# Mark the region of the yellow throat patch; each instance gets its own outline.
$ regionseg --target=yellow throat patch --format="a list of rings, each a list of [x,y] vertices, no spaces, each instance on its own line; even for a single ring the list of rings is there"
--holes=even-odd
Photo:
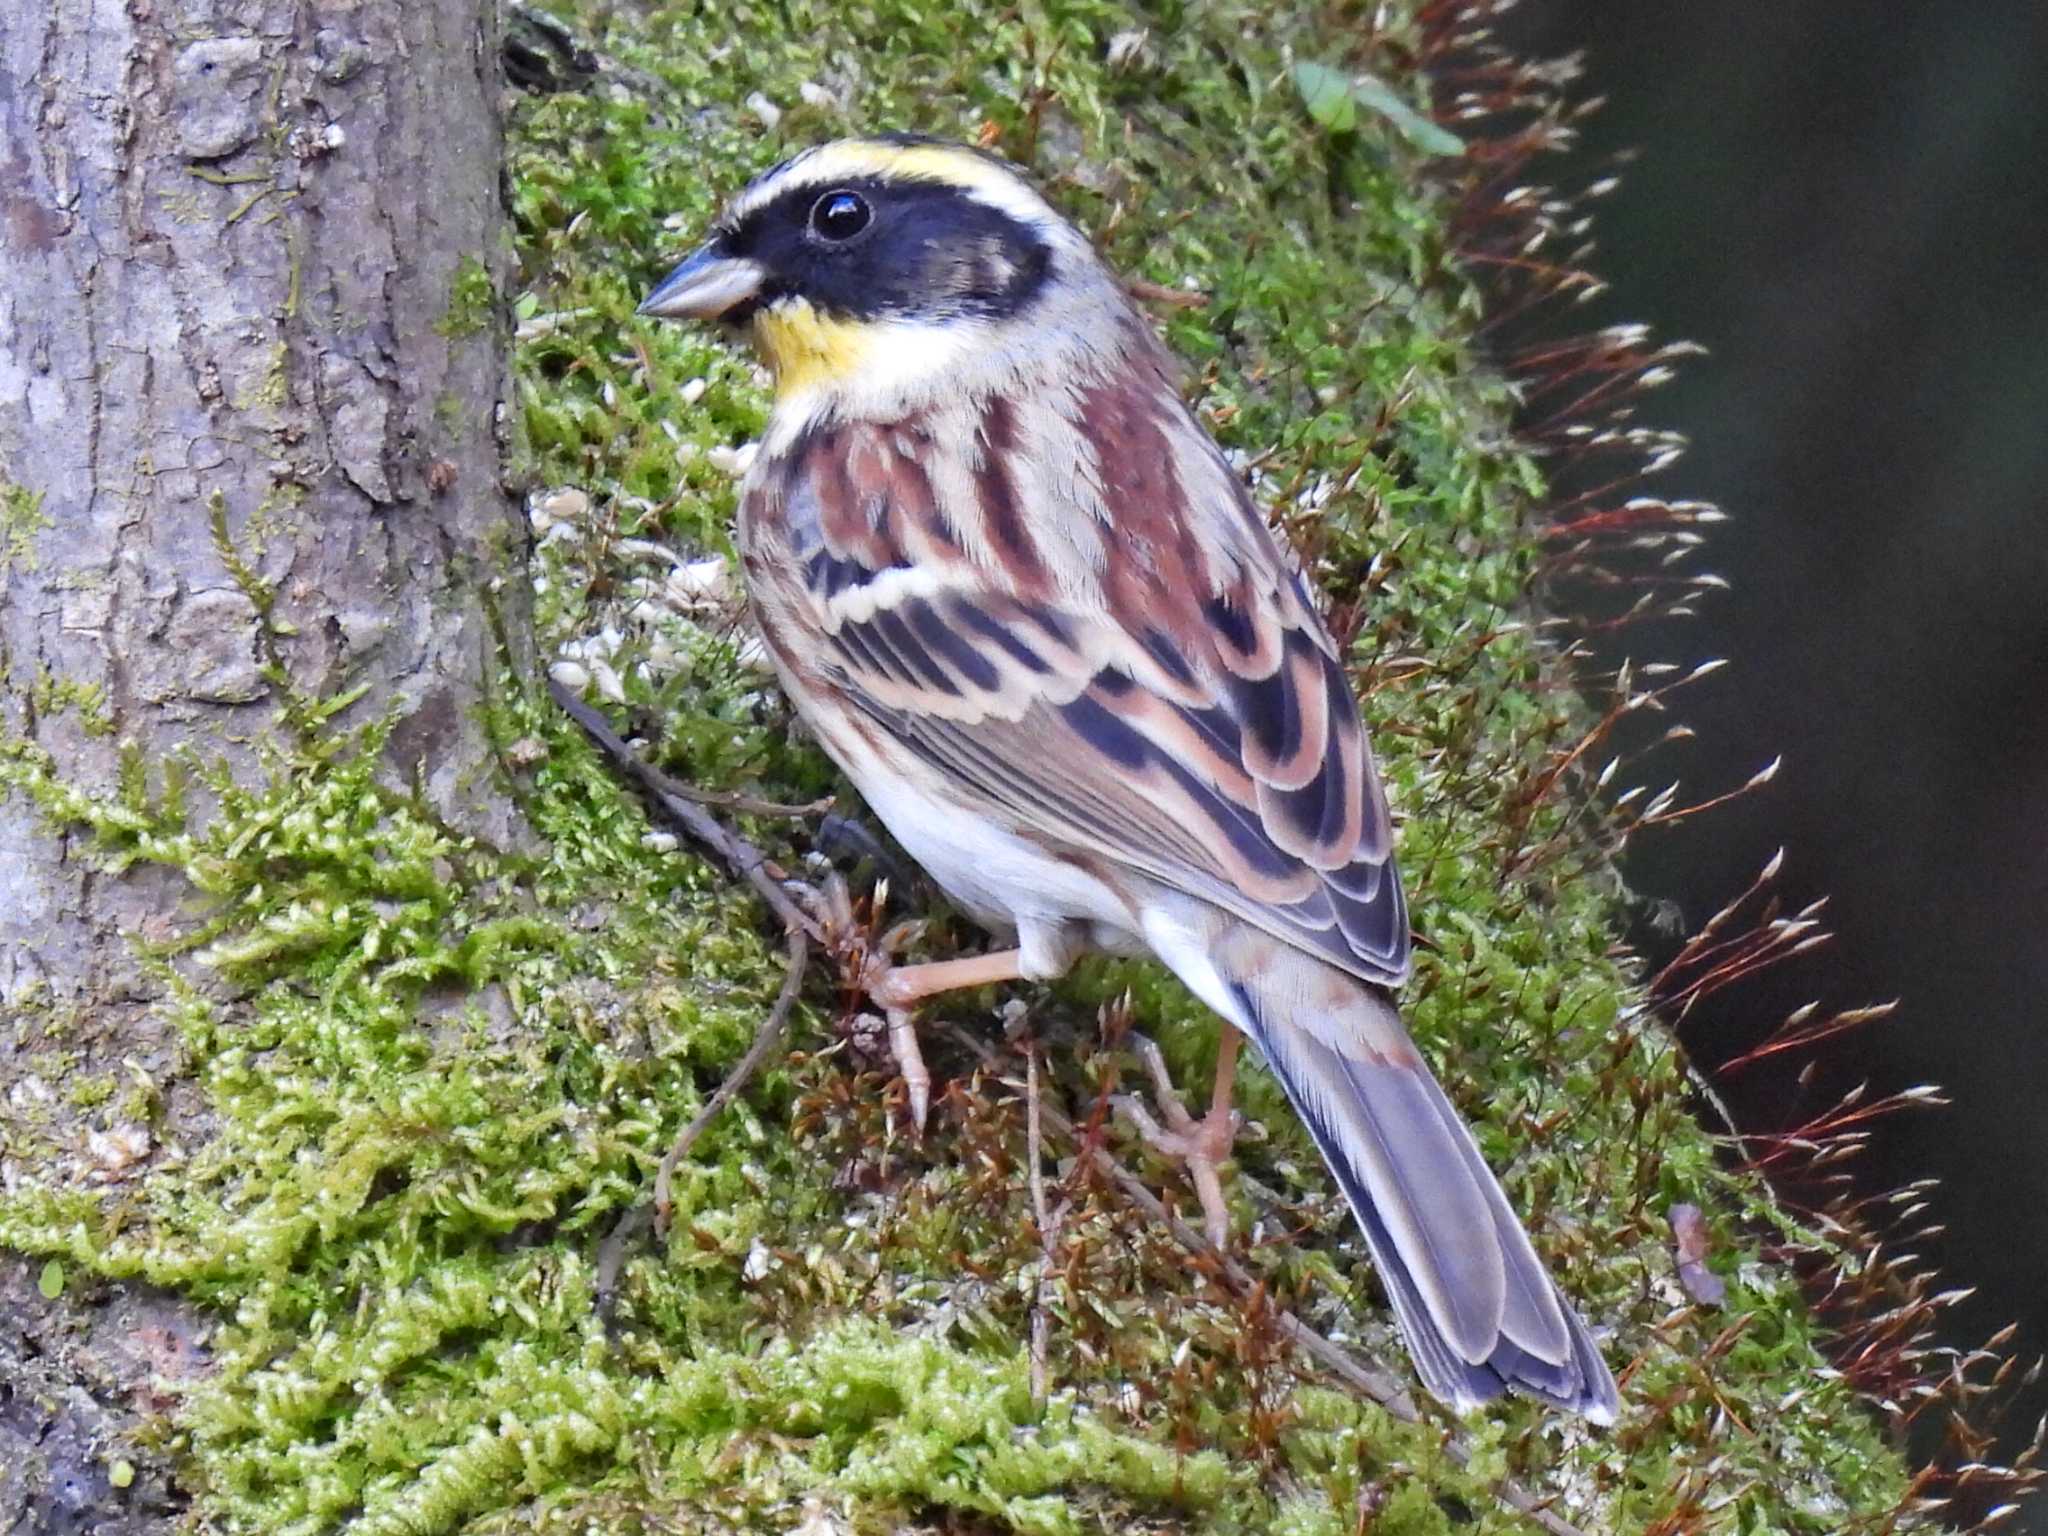
[[[801,299],[784,299],[759,311],[753,321],[755,337],[763,357],[775,377],[778,396],[786,396],[824,385],[839,383],[856,373],[867,360],[871,338],[870,327],[860,322],[830,319]]]

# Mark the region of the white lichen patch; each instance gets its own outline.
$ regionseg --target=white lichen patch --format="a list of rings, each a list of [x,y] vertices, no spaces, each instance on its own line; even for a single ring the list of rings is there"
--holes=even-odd
[[[87,1153],[94,1165],[97,1177],[110,1180],[122,1177],[150,1155],[154,1145],[148,1128],[140,1124],[124,1124],[102,1131],[91,1131],[87,1137]]]

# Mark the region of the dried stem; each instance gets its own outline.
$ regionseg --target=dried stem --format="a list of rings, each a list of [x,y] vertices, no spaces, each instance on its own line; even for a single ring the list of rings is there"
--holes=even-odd
[[[1043,1141],[1036,1041],[1025,1042],[1026,1058],[1027,1159],[1034,1218],[1041,1245],[1041,1263],[1035,1283],[1031,1320],[1030,1353],[1030,1385],[1033,1404],[1042,1405],[1047,1395],[1047,1358],[1049,1339],[1049,1318],[1046,1303],[1047,1284],[1054,1254],[1054,1234],[1046,1199],[1042,1167]]]
[[[1140,1177],[1121,1166],[1105,1149],[1078,1133],[1072,1121],[1056,1108],[1042,1103],[1036,1088],[1035,1053],[1027,1058],[1027,1135],[1032,1120],[1074,1144],[1078,1157],[1090,1161],[1110,1178],[1127,1200],[1166,1230],[1184,1249],[1209,1261],[1232,1291],[1241,1296],[1252,1293],[1259,1283],[1243,1265],[1210,1244],[1206,1236],[1174,1215]],[[1283,1335],[1326,1370],[1403,1422],[1419,1422],[1422,1416],[1404,1385],[1387,1369],[1335,1343],[1287,1310],[1273,1306]],[[1550,1511],[1542,1499],[1510,1479],[1500,1479],[1491,1486],[1496,1498],[1553,1536],[1587,1536],[1583,1531]],[[992,1069],[998,1064],[992,1047],[955,1025],[949,1031],[953,1038]],[[1471,1450],[1455,1435],[1445,1446],[1446,1454],[1460,1466],[1468,1464]]]
[[[666,1232],[672,1208],[670,1188],[674,1170],[697,1139],[754,1075],[780,1043],[800,989],[809,953],[809,941],[803,932],[793,928],[788,932],[786,969],[781,989],[745,1054],[689,1124],[680,1133],[659,1165],[654,1185],[653,1204],[657,1229]]]

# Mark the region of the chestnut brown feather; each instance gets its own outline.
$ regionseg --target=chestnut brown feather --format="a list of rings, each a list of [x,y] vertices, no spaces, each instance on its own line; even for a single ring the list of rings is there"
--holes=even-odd
[[[1039,773],[1046,758],[1106,764],[1117,780],[1102,787],[1112,805],[1142,784],[1156,803],[1109,820],[1107,846],[1077,842],[1075,851],[1114,857],[1277,930],[1297,934],[1324,872],[1391,860],[1383,800],[1327,632],[1298,598],[1278,548],[1219,458],[1211,479],[1230,490],[1222,539],[1204,548],[1182,506],[1156,499],[1179,488],[1164,424],[1207,446],[1161,370],[1136,369],[1077,393],[939,406],[890,422],[840,421],[797,440],[787,466],[755,476],[742,511],[743,534],[768,582],[758,594],[764,625],[794,630],[802,650],[872,709],[975,723],[989,813],[1011,819],[1057,847],[1065,828],[1043,824],[1005,782]],[[1085,532],[1093,558],[1058,565],[1020,515],[1020,485],[1041,472],[1032,458],[1015,456],[1035,414],[1051,411],[1091,457],[1073,477],[1099,488],[1097,505],[1065,523],[1068,542]],[[1383,947],[1333,956],[1366,979],[1393,983],[1406,973],[1408,942],[1397,879],[1374,879],[1371,899],[1389,906],[1385,921],[1350,925]],[[1115,830],[1162,806],[1178,825],[1209,828],[1207,844],[1171,860]],[[927,533],[940,513],[930,488],[950,482],[973,488],[943,514],[962,546],[990,551],[989,564],[972,563]],[[1204,621],[1205,604],[1231,601],[1243,620],[1228,639]],[[942,768],[947,750],[925,739],[918,755]],[[921,464],[894,450],[903,438],[925,445]],[[819,572],[794,591],[775,572]],[[1333,924],[1315,941],[1319,950],[1347,929]],[[1141,504],[1128,494],[1134,483],[1156,494]],[[1148,459],[1152,467],[1134,480],[1127,467]]]

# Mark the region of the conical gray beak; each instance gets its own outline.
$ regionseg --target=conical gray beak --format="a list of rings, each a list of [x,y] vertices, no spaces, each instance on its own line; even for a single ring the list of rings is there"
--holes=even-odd
[[[759,264],[749,259],[727,255],[715,242],[707,243],[678,265],[638,305],[639,314],[669,318],[717,319],[760,292],[766,275]]]

